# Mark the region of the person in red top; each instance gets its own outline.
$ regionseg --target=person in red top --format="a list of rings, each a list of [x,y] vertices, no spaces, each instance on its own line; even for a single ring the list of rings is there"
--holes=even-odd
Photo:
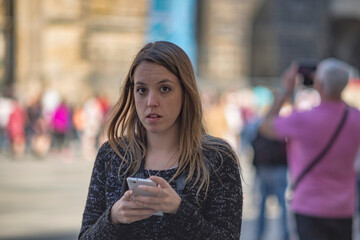
[[[7,126],[7,131],[9,139],[11,143],[13,154],[17,157],[21,157],[24,153],[26,144],[25,139],[25,131],[26,119],[27,119],[25,110],[23,108],[17,101],[13,101],[13,110],[9,117],[8,125]]]

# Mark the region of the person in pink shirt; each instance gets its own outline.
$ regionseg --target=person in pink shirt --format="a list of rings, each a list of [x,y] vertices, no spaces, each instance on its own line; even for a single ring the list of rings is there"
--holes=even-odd
[[[71,126],[71,110],[64,101],[58,105],[58,106],[55,110],[55,111],[52,117],[52,123],[53,139],[53,143],[57,150],[62,151],[66,142],[66,138],[70,130]]]
[[[348,81],[349,71],[349,66],[343,62],[332,58],[321,61],[318,65],[314,77],[314,88],[319,92],[321,99],[320,105],[308,111],[302,112],[295,111],[287,117],[282,117],[278,115],[280,108],[293,91],[298,73],[298,67],[295,62],[283,75],[283,91],[278,96],[260,128],[261,132],[269,137],[287,140],[288,160],[291,182],[296,182],[305,169],[313,162],[316,157],[326,146],[334,134],[347,108],[347,116],[343,125],[333,144],[321,159],[299,182],[295,189],[291,203],[291,208],[295,214],[297,229],[300,240],[326,240],[337,239],[348,240],[352,239],[352,219],[355,213],[356,187],[356,175],[354,169],[354,162],[360,143],[360,111],[347,105],[341,98],[341,94]]]

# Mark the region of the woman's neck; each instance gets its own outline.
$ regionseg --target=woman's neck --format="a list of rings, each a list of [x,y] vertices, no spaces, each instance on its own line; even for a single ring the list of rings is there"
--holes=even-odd
[[[151,135],[147,137],[147,142],[146,161],[145,168],[149,169],[160,170],[168,169],[172,167],[177,166],[179,155],[179,142],[178,138],[166,138],[159,136],[155,135]]]

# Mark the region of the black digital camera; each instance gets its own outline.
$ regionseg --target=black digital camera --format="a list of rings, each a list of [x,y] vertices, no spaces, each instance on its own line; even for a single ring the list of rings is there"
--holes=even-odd
[[[302,60],[297,60],[298,68],[298,72],[301,76],[302,74],[303,81],[303,85],[308,86],[309,86],[313,85],[314,81],[313,79],[315,72],[317,68],[317,61],[312,59],[300,59]]]

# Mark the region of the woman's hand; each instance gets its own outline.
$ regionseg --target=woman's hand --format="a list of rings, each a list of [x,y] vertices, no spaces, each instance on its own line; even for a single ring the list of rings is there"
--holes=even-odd
[[[113,223],[117,224],[121,223],[125,224],[129,224],[133,222],[145,219],[150,217],[156,211],[152,209],[145,209],[135,201],[133,200],[134,194],[133,190],[129,190],[124,193],[124,195],[112,206],[110,216]]]
[[[153,197],[136,195],[135,197],[136,203],[140,206],[157,210],[157,211],[161,211],[165,213],[175,214],[180,206],[181,200],[180,196],[177,193],[170,185],[166,180],[160,177],[156,176],[151,176],[150,179],[156,183],[158,187],[154,187],[142,185],[139,186],[139,189],[152,193],[157,196]]]

